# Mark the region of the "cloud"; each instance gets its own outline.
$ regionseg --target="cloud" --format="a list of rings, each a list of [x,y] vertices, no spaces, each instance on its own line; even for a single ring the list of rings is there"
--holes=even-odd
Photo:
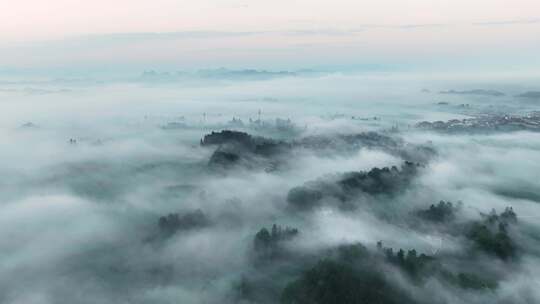
[[[472,23],[472,25],[477,26],[496,26],[517,25],[521,25],[536,24],[540,23],[540,18],[530,18],[528,19],[524,19],[502,20],[498,20],[488,21],[478,22]]]

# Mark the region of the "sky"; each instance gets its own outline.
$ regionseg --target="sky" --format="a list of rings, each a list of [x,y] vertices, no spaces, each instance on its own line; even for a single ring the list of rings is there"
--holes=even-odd
[[[0,68],[7,69],[58,68],[104,66],[165,68],[172,66],[181,68],[212,67],[216,66],[278,68],[371,63],[397,65],[419,64],[436,65],[475,64],[487,67],[496,63],[503,68],[540,66],[536,55],[540,50],[540,2],[536,0],[338,0],[331,1],[311,0],[276,0],[272,1],[212,0],[187,1],[181,0],[117,0],[113,2],[102,0],[87,1],[75,0],[22,0],[0,2]]]

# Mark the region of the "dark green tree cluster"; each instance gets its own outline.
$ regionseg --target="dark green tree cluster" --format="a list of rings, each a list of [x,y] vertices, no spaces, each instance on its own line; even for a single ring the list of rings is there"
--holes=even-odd
[[[224,130],[220,132],[213,132],[204,136],[201,140],[201,146],[214,146],[227,147],[228,152],[233,151],[238,153],[247,152],[264,157],[271,157],[287,151],[292,147],[290,143],[269,138],[257,136],[253,136],[247,133],[238,131],[228,130]]]
[[[497,214],[496,210],[492,209],[492,210],[489,214],[485,215],[483,215],[488,223],[491,224],[502,224],[506,226],[510,224],[516,224],[517,222],[517,214],[514,212],[512,207],[506,207],[504,211],[500,214]]]
[[[220,132],[212,132],[208,134],[203,137],[200,142],[201,146],[221,145],[230,144],[237,144],[242,145],[246,147],[250,147],[254,145],[254,138],[250,135],[248,133],[230,130],[224,130]]]
[[[474,289],[478,290],[485,289],[492,289],[492,290],[496,288],[498,284],[495,280],[480,276],[473,273],[466,273],[461,272],[457,276],[453,276],[451,280],[452,283],[456,284],[462,288],[467,289]]]
[[[358,261],[372,257],[371,256],[369,251],[366,247],[359,243],[354,244],[339,245],[336,250],[337,259],[348,263],[352,263]]]
[[[446,202],[441,200],[437,205],[433,204],[426,210],[421,210],[416,213],[422,219],[434,222],[447,222],[455,219],[455,214],[458,210],[461,205],[460,201],[456,207],[450,201]]]
[[[494,289],[497,285],[496,281],[474,273],[468,272],[454,272],[444,267],[434,256],[430,256],[422,253],[418,255],[415,249],[408,250],[406,254],[403,249],[399,249],[395,254],[392,248],[386,248],[382,246],[382,242],[377,242],[378,251],[383,253],[386,260],[400,269],[412,279],[416,283],[422,283],[424,278],[437,277],[449,283],[462,288],[469,289],[486,289],[484,288]]]
[[[256,233],[254,239],[254,247],[255,251],[260,257],[271,258],[277,257],[284,252],[282,252],[282,246],[283,242],[288,241],[294,238],[299,233],[298,229],[289,227],[283,227],[274,223],[270,231],[264,227]]]
[[[420,279],[423,271],[426,269],[428,265],[435,261],[435,258],[422,253],[419,255],[415,249],[408,250],[406,254],[401,247],[395,254],[392,248],[383,248],[382,242],[378,242],[377,245],[378,250],[383,253],[387,261],[403,270],[406,274],[410,275],[413,279]]]
[[[249,169],[258,168],[268,168],[267,162],[274,164],[278,164],[282,161],[281,156],[289,152],[291,148],[291,144],[286,142],[258,136],[253,136],[244,132],[228,130],[224,130],[220,132],[213,132],[204,136],[201,140],[201,146],[219,146],[212,155],[209,161],[209,167],[216,168],[228,169],[236,165],[240,164]]]
[[[517,216],[511,207],[507,207],[503,213],[497,214],[495,210],[492,210],[488,215],[483,215],[484,219],[482,221],[471,224],[466,236],[474,242],[475,246],[486,253],[494,255],[504,260],[516,257],[517,251],[517,247],[515,243],[511,238],[509,234],[509,226],[517,223]]]
[[[171,236],[177,232],[181,230],[187,230],[201,228],[208,226],[210,223],[209,219],[206,216],[201,210],[196,210],[194,211],[188,212],[181,214],[177,213],[173,213],[159,218],[158,225],[161,235],[166,237]]]
[[[417,169],[419,165],[406,161],[399,170],[396,166],[380,168],[375,167],[368,172],[356,172],[346,173],[338,183],[347,195],[353,194],[358,191],[368,193],[373,195],[378,194],[391,194],[400,190],[409,183],[412,177],[416,175]]]
[[[482,220],[475,221],[457,227],[458,223],[451,223],[445,226],[449,233],[457,235],[460,234],[464,235],[467,239],[471,240],[476,248],[486,253],[496,256],[501,259],[506,260],[516,257],[518,248],[511,236],[511,227],[519,222],[517,216],[512,207],[506,207],[504,211],[499,214],[493,209],[490,213],[486,214],[481,213]],[[418,211],[416,214],[423,219],[440,224],[447,224],[456,218],[456,212],[460,207],[460,203],[456,206],[449,202],[442,201],[437,205],[431,205],[429,209]]]

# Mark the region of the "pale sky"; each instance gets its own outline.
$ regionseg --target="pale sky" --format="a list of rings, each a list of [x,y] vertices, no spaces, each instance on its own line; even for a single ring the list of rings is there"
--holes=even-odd
[[[181,65],[186,63],[253,62],[269,60],[276,62],[309,61],[320,61],[334,56],[346,61],[402,61],[408,58],[428,58],[435,61],[439,58],[460,58],[470,56],[501,58],[515,56],[534,60],[534,53],[540,53],[540,0],[267,0],[46,0],[0,0],[0,66],[41,66],[77,63],[138,62],[173,62]]]

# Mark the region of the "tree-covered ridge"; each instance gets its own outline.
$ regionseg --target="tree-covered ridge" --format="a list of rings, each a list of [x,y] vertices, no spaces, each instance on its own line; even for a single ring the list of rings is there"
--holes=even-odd
[[[288,304],[327,304],[356,303],[361,304],[380,303],[382,304],[415,303],[409,295],[403,290],[389,283],[381,273],[375,269],[360,267],[346,263],[328,259],[324,259],[317,263],[314,267],[309,269],[302,273],[298,279],[290,283],[283,291],[281,298],[281,303]]]
[[[254,271],[243,276],[236,286],[238,301],[247,301],[247,303],[275,303],[279,300],[283,303],[399,303],[451,303],[435,297],[429,290],[434,282],[448,289],[458,292],[489,294],[498,290],[500,282],[506,280],[512,273],[512,263],[502,263],[503,271],[487,267],[489,259],[505,261],[498,248],[504,248],[505,241],[495,234],[509,232],[518,222],[518,217],[511,206],[500,213],[493,211],[487,214],[480,213],[478,220],[462,219],[462,201],[455,204],[448,201],[441,201],[409,214],[411,220],[424,222],[431,227],[441,226],[445,228],[444,232],[464,245],[461,251],[434,251],[430,253],[413,248],[393,248],[385,245],[380,241],[368,247],[360,243],[347,243],[306,251],[299,250],[297,244],[305,237],[297,228],[284,227],[275,224],[270,228],[263,227],[254,234],[251,250],[255,258],[253,265]],[[484,227],[495,232],[485,237],[476,227]],[[506,234],[511,244],[515,246],[510,234]],[[415,290],[420,294],[410,294],[411,290]],[[478,251],[487,253],[478,255]]]
[[[337,203],[339,208],[354,208],[350,201],[363,194],[374,196],[379,195],[394,195],[403,190],[410,184],[412,180],[418,173],[420,165],[410,162],[405,162],[400,169],[394,167],[374,168],[367,172],[362,171],[343,173],[333,180],[319,180],[307,183],[302,186],[292,188],[287,195],[287,202],[293,207],[300,210],[308,210],[321,205],[323,199],[330,199]]]
[[[249,134],[245,132],[234,131],[230,130],[224,130],[220,132],[212,132],[204,136],[200,143],[201,146],[222,145],[240,145],[251,149],[256,146],[257,142],[261,142],[267,140],[263,138],[254,137]]]
[[[443,265],[443,261],[435,256],[422,253],[418,254],[414,248],[406,251],[400,248],[396,253],[392,248],[384,248],[382,242],[378,242],[377,245],[378,252],[383,254],[387,262],[397,267],[401,270],[416,284],[424,284],[427,279],[434,277],[453,285],[467,289],[493,289],[497,287],[497,282],[492,278],[488,278],[488,276],[464,270],[457,270],[449,269]]]
[[[430,279],[436,279],[455,288],[474,290],[492,290],[497,288],[497,281],[485,274],[469,271],[449,269],[436,257],[417,252],[414,248],[406,252],[402,249],[395,251],[391,248],[383,247],[382,242],[377,242],[377,251],[371,251],[361,244],[341,245],[331,250],[313,266],[303,271],[297,279],[291,281],[283,291],[281,298],[281,303],[433,303],[428,299],[414,299],[402,286],[392,279],[397,271],[402,273],[408,279],[410,284],[423,288]]]
[[[399,138],[375,132],[365,132],[349,135],[315,135],[287,141],[273,139],[260,136],[254,136],[245,132],[229,130],[224,130],[204,135],[199,144],[204,147],[217,147],[209,161],[209,166],[228,169],[238,165],[251,169],[263,168],[268,171],[272,171],[277,167],[285,165],[298,151],[307,151],[323,156],[330,156],[338,154],[347,154],[354,153],[362,149],[377,149],[409,161],[420,162],[426,162],[436,154],[432,146],[408,144]]]
[[[375,167],[368,172],[354,172],[346,173],[338,182],[339,186],[347,193],[351,193],[352,194],[358,191],[368,193],[373,195],[385,193],[392,194],[401,190],[410,183],[411,179],[417,174],[419,164],[415,164],[411,162],[406,161],[399,170],[396,166],[380,168]]]
[[[200,143],[204,147],[218,147],[209,159],[209,163],[210,168],[219,169],[230,169],[236,167],[240,167],[250,169],[263,169],[270,171],[287,162],[285,156],[291,152],[291,145],[285,142],[259,136],[253,136],[244,132],[228,130],[224,130],[220,132],[213,132],[204,136]]]

